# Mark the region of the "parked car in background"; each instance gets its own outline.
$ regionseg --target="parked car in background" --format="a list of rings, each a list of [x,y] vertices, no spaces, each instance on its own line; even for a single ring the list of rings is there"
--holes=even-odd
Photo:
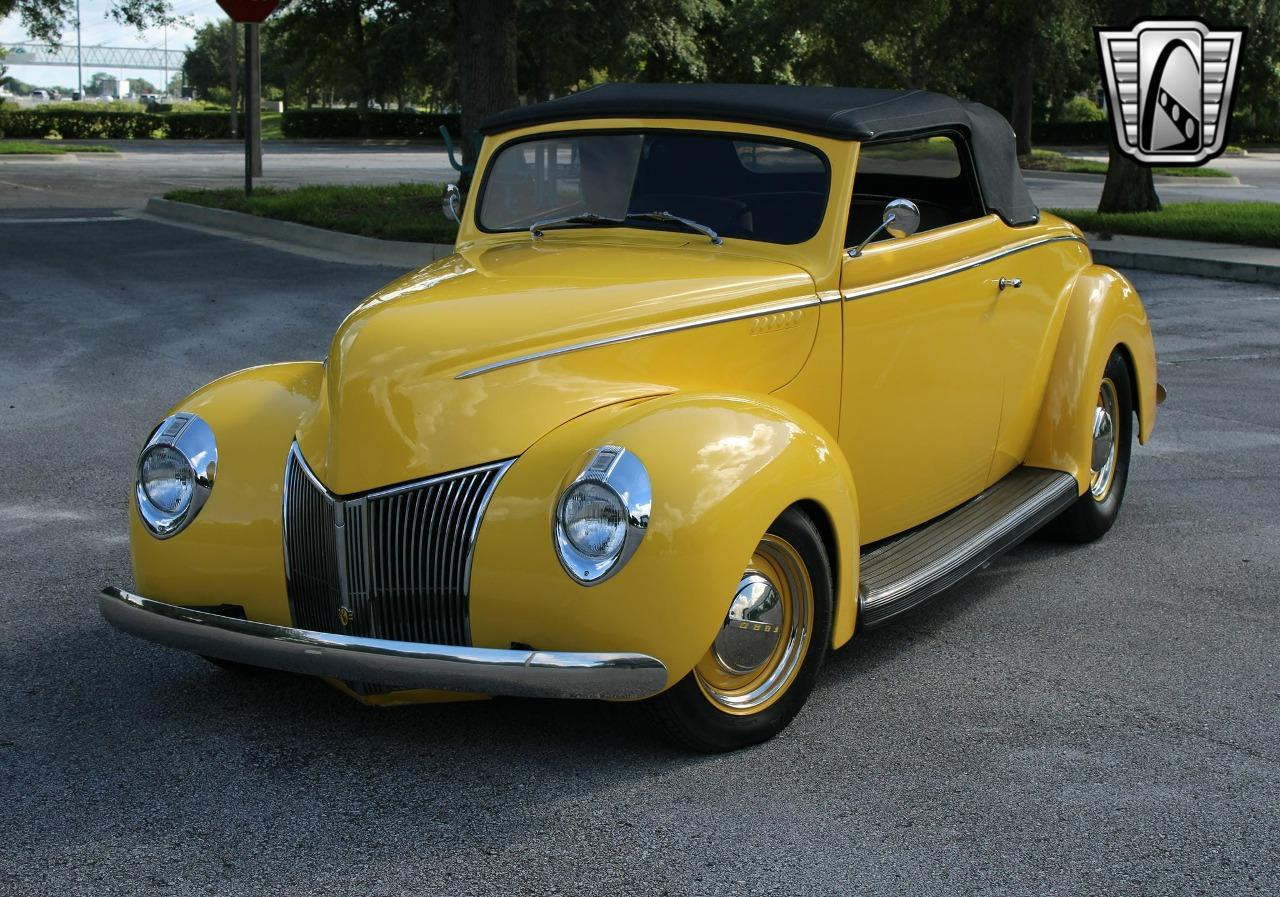
[[[145,438],[130,499],[134,589],[108,588],[99,601],[106,619],[125,632],[204,655],[223,667],[259,666],[317,674],[367,704],[467,699],[492,694],[645,700],[666,732],[697,750],[733,750],[781,732],[809,696],[826,655],[864,629],[906,613],[1043,526],[1076,543],[1100,538],[1114,524],[1125,493],[1132,440],[1151,436],[1159,393],[1148,317],[1130,281],[1092,259],[1079,229],[1035,207],[1021,179],[1010,125],[990,108],[927,92],[768,86],[608,85],[489,118],[470,196],[449,192],[448,209],[460,219],[456,253],[395,281],[357,305],[336,332],[326,359],[255,367],[220,379],[176,403]]]

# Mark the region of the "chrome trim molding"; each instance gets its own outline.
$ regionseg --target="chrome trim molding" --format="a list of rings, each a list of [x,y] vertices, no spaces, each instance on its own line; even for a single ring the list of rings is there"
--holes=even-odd
[[[874,626],[914,607],[947,588],[1018,543],[1070,506],[1078,497],[1079,485],[1074,477],[1064,472],[1020,466],[975,498],[932,523],[894,539],[862,555],[860,568],[858,625]]]
[[[1040,239],[1018,246],[1002,250],[968,261],[912,277],[883,284],[850,291],[842,294],[845,300],[850,301],[869,297],[925,283],[978,267],[1030,249],[1058,242],[1077,242],[1087,245],[1083,239],[1074,235],[1060,235]]]
[[[166,646],[261,667],[352,681],[371,681],[407,688],[422,688],[531,697],[632,699],[650,696],[665,688],[668,673],[662,662],[645,654],[612,652],[588,653],[444,646],[331,634],[244,620],[156,601],[112,587],[99,594],[99,609],[107,621],[119,631]]]
[[[836,292],[752,307],[748,309],[697,318],[517,356],[489,363],[465,370],[455,375],[455,380],[464,380],[500,369],[584,350],[633,341],[639,339],[796,309],[801,309],[831,302],[858,299],[923,283],[976,267],[1039,246],[1065,241],[1085,242],[1082,238],[1072,235],[1061,235],[1041,239],[924,275],[883,285],[853,291],[847,294]]]
[[[707,316],[564,346],[501,360],[463,371],[455,376],[455,380],[462,380],[500,369],[584,350],[632,341],[648,337],[746,319],[768,314],[817,306],[821,302],[816,295],[757,306],[747,309]]]
[[[169,416],[156,427],[141,451],[136,462],[134,491],[136,504],[140,518],[150,534],[159,539],[167,539],[176,535],[194,520],[210,495],[216,475],[218,458],[215,437],[208,423],[191,412],[180,412]],[[160,445],[172,446],[185,458],[192,474],[192,493],[186,504],[174,512],[167,512],[153,504],[142,484],[142,463],[148,451]]]
[[[634,554],[647,532],[652,504],[651,484],[646,468],[637,456],[620,446],[606,445],[589,454],[579,468],[562,487],[553,522],[553,539],[559,561],[570,577],[582,586],[592,586],[608,580],[624,566]],[[563,517],[564,508],[570,489],[585,481],[593,481],[610,489],[621,501],[627,512],[627,530],[622,543],[615,554],[602,557],[592,557],[578,550],[566,535]]]

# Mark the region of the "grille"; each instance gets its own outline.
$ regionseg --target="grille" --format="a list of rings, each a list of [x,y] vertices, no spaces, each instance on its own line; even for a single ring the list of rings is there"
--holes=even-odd
[[[472,546],[484,509],[508,462],[495,463],[349,499],[333,496],[314,478],[295,444],[287,461],[284,485],[285,560],[289,602],[295,626],[310,630],[443,645],[469,646],[468,595]]]

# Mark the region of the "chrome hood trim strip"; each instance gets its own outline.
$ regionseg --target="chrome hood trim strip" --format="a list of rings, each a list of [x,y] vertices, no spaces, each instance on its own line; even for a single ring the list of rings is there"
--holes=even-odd
[[[816,294],[795,299],[761,305],[735,311],[700,317],[602,338],[572,344],[500,360],[463,371],[455,376],[455,380],[463,380],[496,370],[579,351],[638,340],[643,338],[777,313],[816,306],[822,302]]]

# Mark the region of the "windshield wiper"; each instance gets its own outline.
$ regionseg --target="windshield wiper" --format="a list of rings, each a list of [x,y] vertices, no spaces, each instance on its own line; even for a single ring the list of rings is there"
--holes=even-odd
[[[560,216],[554,216],[537,220],[528,228],[533,239],[542,238],[545,229],[566,225],[578,224],[599,225],[622,225],[628,220],[637,219],[677,223],[708,237],[713,245],[721,245],[724,241],[711,227],[666,211],[652,211],[648,212],[629,212],[622,218],[603,216],[593,212],[586,212]]]
[[[570,215],[554,216],[537,220],[528,228],[532,238],[537,239],[542,237],[544,229],[557,226],[571,224],[605,224],[620,225],[624,223],[624,219],[607,217],[591,212],[584,212]]]
[[[626,215],[626,219],[640,219],[678,223],[690,229],[708,237],[713,245],[721,245],[723,240],[714,229],[708,226],[687,218],[675,215],[666,211],[653,211],[649,212],[630,212]]]

